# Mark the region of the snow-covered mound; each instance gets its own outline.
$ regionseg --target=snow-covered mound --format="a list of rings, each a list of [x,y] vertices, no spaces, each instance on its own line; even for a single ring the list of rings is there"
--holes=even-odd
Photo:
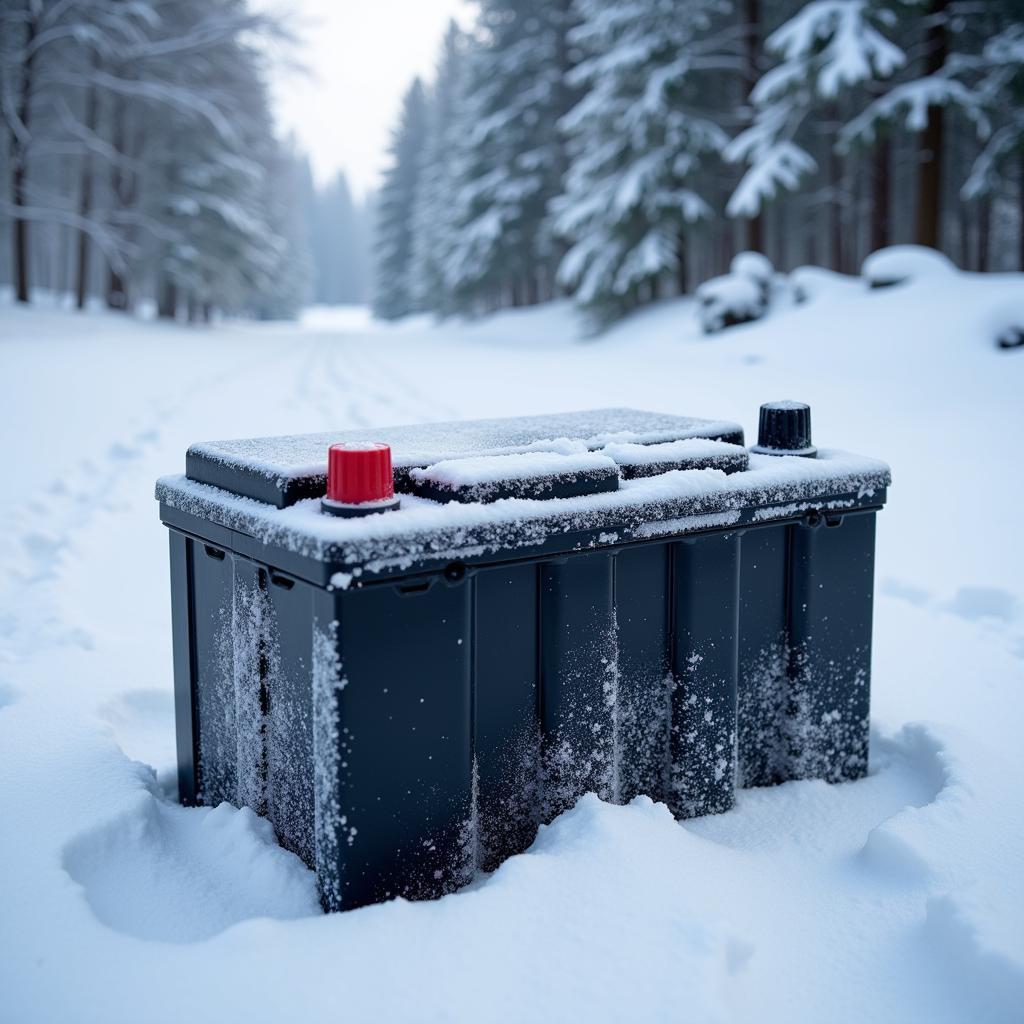
[[[730,273],[751,279],[761,286],[766,294],[772,283],[775,272],[771,261],[764,255],[758,252],[744,251],[737,254],[730,263]]]
[[[909,280],[953,274],[957,269],[948,257],[934,249],[917,245],[896,245],[876,251],[867,257],[862,264],[861,277],[874,289],[902,283]]]
[[[858,279],[816,266],[801,266],[790,272],[787,279],[793,301],[798,304],[812,301],[825,300],[841,295],[843,291],[859,285]]]
[[[996,350],[993,330],[1012,321],[1024,293],[1024,275],[955,274],[868,293],[861,281],[821,288],[800,306],[778,302],[762,320],[705,345],[691,300],[663,302],[614,327],[598,342],[578,345],[569,304],[513,311],[470,324],[377,326],[356,317],[303,330],[290,325],[227,325],[200,331],[108,315],[0,309],[5,464],[0,536],[0,1017],[18,1024],[164,1022],[590,1020],[862,1024],[866,1021],[1016,1024],[1024,1001],[1023,759],[1018,754],[1024,703],[1024,546],[1018,539],[1024,479],[1016,469],[1024,423],[1024,359]],[[741,793],[734,812],[680,823],[649,800],[618,807],[588,797],[539,833],[533,848],[458,894],[430,903],[397,902],[325,918],[313,902],[312,877],[295,857],[272,844],[266,823],[228,805],[206,810],[177,807],[166,537],[151,496],[153,478],[179,469],[191,441],[356,429],[371,440],[376,425],[620,406],[739,421],[754,438],[759,403],[784,393],[812,404],[816,442],[886,459],[896,481],[878,521],[871,773],[858,783],[799,782]]]
[[[704,333],[712,333],[727,327],[749,322],[760,318],[766,312],[768,301],[763,286],[753,278],[735,273],[731,273],[710,279],[699,286],[695,294],[698,305],[697,313]]]

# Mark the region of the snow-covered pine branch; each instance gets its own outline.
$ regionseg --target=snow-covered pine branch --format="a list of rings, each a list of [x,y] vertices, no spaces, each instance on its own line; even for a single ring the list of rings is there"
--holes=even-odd
[[[570,0],[482,0],[476,32],[465,58],[463,100],[458,105],[455,148],[450,165],[452,224],[442,266],[445,287],[455,308],[471,312],[505,304],[527,304],[555,294],[554,275],[560,250],[554,234],[550,205],[561,190],[567,154],[557,123],[577,97],[566,72],[573,62],[566,34],[576,18]]]
[[[796,191],[806,176],[816,171],[818,164],[800,141],[807,117],[855,90],[860,94],[867,83],[888,78],[906,63],[905,53],[882,32],[894,26],[894,15],[888,7],[873,0],[813,0],[766,39],[765,48],[779,62],[762,76],[750,96],[756,112],[753,124],[733,140],[724,153],[727,160],[748,165],[747,169],[726,208],[731,217],[754,215],[781,190]]]
[[[377,202],[377,229],[373,307],[376,315],[385,319],[395,319],[420,309],[413,279],[413,238],[414,212],[422,168],[424,148],[427,136],[427,99],[422,81],[416,77],[403,98],[401,117],[392,137],[391,164],[385,175]]]
[[[569,138],[571,158],[563,195],[553,204],[558,232],[571,244],[559,267],[559,279],[573,291],[576,303],[597,327],[639,304],[667,275],[681,276],[684,234],[688,226],[710,213],[709,205],[693,184],[704,162],[722,151],[729,139],[700,103],[700,90],[694,87],[697,63],[727,65],[726,54],[719,60],[702,43],[720,7],[713,2],[690,4],[687,18],[679,18],[675,5],[667,0],[579,0],[581,23],[569,36],[584,57],[568,78],[584,95],[560,123]]]

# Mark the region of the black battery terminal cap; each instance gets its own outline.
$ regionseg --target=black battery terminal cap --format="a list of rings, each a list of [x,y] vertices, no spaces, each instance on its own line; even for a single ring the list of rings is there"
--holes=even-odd
[[[818,453],[812,442],[810,405],[793,401],[776,401],[762,404],[760,408],[758,443],[750,449],[753,453],[778,456],[783,455],[813,457]]]

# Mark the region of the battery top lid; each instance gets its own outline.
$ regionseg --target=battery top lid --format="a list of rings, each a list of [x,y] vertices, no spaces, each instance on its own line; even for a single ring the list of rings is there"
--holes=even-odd
[[[615,443],[654,444],[700,437],[743,445],[743,429],[736,423],[617,408],[561,414],[373,428],[372,440],[390,446],[392,466],[400,482],[413,468],[423,468],[445,460],[536,451],[578,450],[580,446],[593,450]],[[333,445],[359,451],[367,444],[367,430],[207,442],[191,445],[186,456],[186,475],[191,479],[282,508],[303,499],[323,495],[327,484],[327,452]]]

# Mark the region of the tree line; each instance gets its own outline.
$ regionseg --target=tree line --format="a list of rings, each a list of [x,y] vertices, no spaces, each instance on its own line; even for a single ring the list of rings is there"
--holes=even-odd
[[[251,10],[244,0],[1,0],[0,11],[0,280],[12,283],[17,300],[28,302],[34,287],[71,295],[80,309],[93,299],[120,310],[151,301],[161,316],[206,319],[212,310],[263,317],[292,316],[307,301],[358,301],[364,297],[357,247],[365,242],[364,212],[353,203],[343,176],[317,191],[305,157],[275,135],[267,89],[271,53],[291,45],[282,22]]]
[[[471,30],[449,27],[431,86],[414,80],[404,98],[379,199],[374,304],[377,315],[391,319],[413,312],[478,313],[568,294],[597,328],[661,295],[681,293],[727,268],[737,250],[762,251],[781,269],[807,262],[854,273],[867,253],[896,242],[913,242],[943,250],[967,270],[1024,269],[1024,11],[1016,0],[483,0]]]

